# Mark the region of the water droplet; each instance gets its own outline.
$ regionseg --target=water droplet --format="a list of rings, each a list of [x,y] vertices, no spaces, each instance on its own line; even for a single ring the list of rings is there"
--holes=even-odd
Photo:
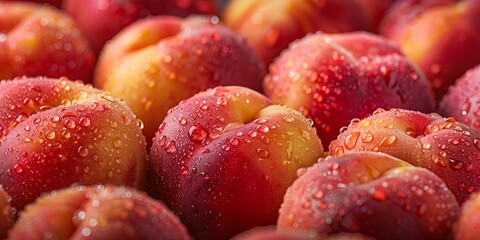
[[[188,134],[189,138],[193,141],[200,142],[204,140],[207,136],[208,134],[206,130],[200,125],[195,125],[190,128]]]
[[[294,117],[292,116],[286,116],[283,118],[285,122],[290,123],[294,122]]]
[[[51,120],[53,122],[59,122],[60,118],[58,115],[54,115]]]
[[[396,136],[392,135],[385,137],[380,143],[381,146],[389,146],[393,144],[396,140]]]
[[[373,136],[373,135],[369,133],[365,133],[362,137],[362,142],[367,143],[368,143],[372,142],[374,137]]]
[[[187,120],[186,119],[182,117],[183,118],[180,118],[179,122],[181,125],[185,125],[187,122]]]
[[[249,131],[248,134],[248,136],[253,138],[257,136],[258,133],[255,131]]]
[[[371,193],[372,198],[378,201],[383,201],[387,200],[387,195],[385,191],[383,189],[375,188]]]
[[[337,146],[334,150],[334,156],[338,156],[344,154],[344,150],[343,146]]]
[[[237,146],[239,144],[239,140],[235,138],[231,138],[229,142],[232,146]]]
[[[71,119],[67,119],[64,124],[66,128],[70,129],[74,129],[76,126],[76,125],[75,121]]]
[[[434,124],[431,124],[427,126],[426,130],[427,134],[431,134],[437,132],[439,129],[438,125]]]
[[[455,160],[453,159],[449,159],[449,165],[452,169],[459,170],[463,168],[464,164],[462,161]]]
[[[165,151],[168,153],[175,153],[176,151],[176,145],[175,141],[170,141],[165,147]]]
[[[268,145],[269,143],[270,145],[270,139],[266,136],[261,136],[261,138],[262,142]]]
[[[15,173],[20,174],[23,172],[23,166],[20,164],[15,164],[13,168],[15,172]]]
[[[355,132],[348,134],[344,141],[344,144],[346,149],[351,150],[356,146],[358,138],[360,134],[359,132]]]
[[[113,144],[115,148],[120,148],[122,146],[122,142],[119,138],[115,138],[113,141]]]
[[[267,150],[259,148],[258,150],[257,148],[257,154],[262,158],[267,158],[271,155],[270,154]]]
[[[323,198],[324,194],[325,193],[321,190],[319,190],[312,196],[316,199],[319,200]]]
[[[259,119],[254,120],[254,123],[261,124],[265,123],[269,120],[263,118],[259,118]]]
[[[263,125],[259,125],[255,128],[260,132],[265,133],[269,132],[270,129],[269,128],[267,125],[265,125],[261,124]]]
[[[88,149],[86,147],[82,146],[80,146],[77,151],[78,151],[78,154],[82,157],[87,157],[89,153]]]
[[[479,150],[480,150],[480,139],[479,138],[475,138],[473,141],[475,147]]]
[[[91,122],[89,118],[83,117],[82,117],[79,122],[80,125],[84,127],[86,127],[90,126]]]
[[[50,130],[46,132],[46,137],[48,140],[52,140],[55,139],[55,135],[56,136],[54,131],[50,131]]]

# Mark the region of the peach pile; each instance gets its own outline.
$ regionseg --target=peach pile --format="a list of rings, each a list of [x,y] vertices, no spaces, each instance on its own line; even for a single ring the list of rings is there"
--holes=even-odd
[[[480,239],[480,26],[480,0],[29,0],[0,0],[0,239],[119,239],[278,240],[463,240]]]

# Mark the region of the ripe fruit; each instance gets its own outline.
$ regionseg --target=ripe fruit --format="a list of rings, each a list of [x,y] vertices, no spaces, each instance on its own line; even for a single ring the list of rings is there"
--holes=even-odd
[[[309,33],[320,31],[331,33],[345,32],[366,29],[368,28],[368,20],[363,11],[359,11],[360,6],[353,0],[326,0],[322,1],[314,0],[266,0],[262,1],[252,0],[232,0],[227,6],[223,14],[223,18],[225,24],[245,38],[253,47],[258,56],[268,65],[293,41],[302,37]]]
[[[459,215],[460,208],[454,196],[448,189],[440,178],[426,169],[415,167],[394,157],[385,154],[370,152],[358,152],[331,158],[327,158],[307,169],[305,173],[299,177],[287,191],[281,208],[277,225],[278,229],[295,229],[311,231],[315,231],[322,236],[326,236],[342,232],[356,232],[379,239],[448,239],[452,225]]]
[[[168,110],[176,105],[182,100],[186,99],[203,90],[220,85],[238,85],[260,90],[265,71],[263,65],[250,48],[239,36],[223,26],[213,23],[207,18],[192,17],[185,20],[172,17],[157,17],[144,20],[131,25],[116,36],[106,47],[99,60],[94,83],[96,87],[109,91],[115,96],[124,99],[134,112],[145,124],[144,133],[149,144]]]
[[[424,72],[426,77],[431,83],[437,99],[447,92],[449,86],[453,84],[465,71],[480,63],[480,59],[476,53],[480,51],[480,24],[478,20],[480,13],[480,2],[476,0],[463,0],[459,1],[449,0],[431,0],[425,1],[410,0],[406,1],[398,1],[390,11],[390,17],[386,16],[388,21],[383,29],[382,34],[398,43],[407,56]]]
[[[466,72],[461,78],[457,80],[455,84],[451,86],[447,94],[443,96],[439,106],[439,111],[442,115],[454,117],[459,121],[480,132],[480,97],[478,93],[480,89],[480,65]]]
[[[378,36],[361,32],[338,34],[327,34],[319,33],[308,36],[296,42],[277,59],[270,67],[270,71],[265,79],[264,86],[266,96],[270,97],[274,103],[284,104],[301,112],[313,121],[319,136],[324,144],[328,144],[337,137],[340,128],[346,125],[353,118],[363,118],[378,108],[388,108],[397,107],[427,112],[433,111],[435,104],[430,87],[421,73],[414,67],[394,44]],[[422,96],[422,101],[417,100],[417,96]]]
[[[117,187],[110,185],[99,185],[91,187],[77,186],[52,192],[41,197],[27,207],[9,234],[9,239],[35,239],[41,236],[45,239],[154,239],[172,239],[187,240],[191,239],[186,229],[177,218],[163,203],[155,201],[143,193],[127,187]]]
[[[226,239],[252,227],[275,224],[278,214],[278,209],[286,189],[296,177],[297,169],[312,165],[323,153],[323,148],[315,130],[301,114],[284,106],[272,105],[269,99],[250,89],[241,87],[218,87],[193,96],[174,107],[166,117],[155,136],[150,154],[149,175],[149,192],[153,197],[165,201],[174,213],[178,215],[197,239]]]
[[[393,109],[389,111],[378,110],[372,116],[362,119],[353,119],[349,126],[329,146],[330,155],[336,156],[355,151],[373,151],[386,153],[408,162],[413,165],[426,168],[439,176],[453,193],[459,202],[466,200],[471,193],[480,190],[480,179],[476,174],[480,168],[480,133],[457,121],[453,117],[445,118],[435,114],[424,114],[419,112],[400,109]]]
[[[0,163],[0,183],[12,198],[12,206],[19,210],[45,192],[69,186],[74,183],[87,184],[108,183],[126,185],[143,188],[147,161],[145,140],[135,116],[127,106],[107,93],[79,83],[63,79],[26,78],[0,82],[0,153],[3,157]]]

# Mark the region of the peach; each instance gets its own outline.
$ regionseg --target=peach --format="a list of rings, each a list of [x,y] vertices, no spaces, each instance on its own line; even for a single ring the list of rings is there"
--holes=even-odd
[[[55,8],[50,6],[31,3],[19,2],[0,2],[0,80],[5,79],[9,79],[20,76],[26,76],[35,77],[39,76],[56,77],[67,77],[73,79],[79,79],[85,82],[90,82],[92,77],[96,57],[89,45],[87,40],[72,18]]]
[[[455,117],[459,121],[464,123],[475,130],[480,131],[480,97],[478,93],[480,89],[480,65],[468,71],[452,85],[446,95],[444,95],[439,105],[439,113],[445,116]]]
[[[133,186],[139,188],[144,186],[147,161],[145,139],[141,131],[140,123],[125,103],[98,89],[65,79],[28,78],[0,82],[0,152],[3,156],[0,165],[0,183],[12,197],[12,206],[19,210],[45,192],[79,183],[87,185],[101,183],[107,183]]]
[[[454,229],[455,240],[472,240],[480,238],[480,232],[478,231],[480,224],[480,220],[479,216],[480,210],[480,192],[473,193],[463,204],[462,203],[460,216],[458,220],[455,224],[453,229]]]
[[[130,188],[110,185],[98,185],[89,187],[77,186],[52,192],[41,197],[27,207],[9,234],[9,239],[113,239],[183,239],[187,240],[191,239],[186,228],[181,224],[179,220],[163,203],[153,200],[146,194]]]
[[[228,26],[250,42],[260,58],[268,65],[280,54],[282,50],[287,48],[290,42],[300,38],[309,33],[320,31],[331,33],[346,32],[368,28],[368,20],[363,11],[359,11],[360,7],[355,0],[326,0],[322,1],[310,0],[268,0],[264,1],[250,0],[235,0],[230,1],[223,13],[223,19]]]
[[[243,87],[219,87],[200,93],[188,99],[171,109],[155,136],[150,154],[148,182],[149,192],[153,197],[165,201],[174,213],[178,214],[193,236],[199,239],[226,239],[255,226],[270,225],[275,223],[283,196],[287,188],[296,178],[297,169],[312,165],[323,153],[322,145],[309,121],[299,113],[283,106],[272,105],[269,99],[254,91]]]
[[[328,144],[337,137],[341,127],[346,125],[354,117],[360,118],[365,117],[379,107],[384,108],[396,107],[416,110],[424,112],[430,112],[434,110],[435,104],[434,98],[429,85],[420,71],[404,56],[396,45],[385,39],[375,35],[363,32],[332,34],[316,33],[297,41],[276,60],[270,67],[270,71],[264,82],[264,92],[275,103],[284,104],[299,111],[312,120],[323,143]],[[417,96],[422,96],[424,100],[418,101]]]
[[[124,99],[134,112],[145,124],[144,133],[149,143],[169,109],[200,91],[220,85],[238,85],[260,90],[265,72],[264,66],[244,40],[224,26],[212,23],[208,18],[193,17],[185,20],[172,17],[155,17],[132,24],[117,35],[105,48],[99,60],[94,82],[95,86],[109,91],[115,96]]]
[[[214,14],[216,10],[215,5],[212,0],[191,0],[183,1],[161,0],[85,0],[81,1],[75,0],[65,0],[63,7],[78,23],[80,27],[85,33],[94,49],[98,52],[103,48],[104,44],[124,28],[139,19],[150,16],[161,15],[172,15],[181,17],[185,17],[191,14]]]
[[[370,152],[358,152],[325,159],[309,168],[289,187],[281,207],[277,228],[281,230],[286,229],[295,229],[315,231],[320,235],[326,236],[341,232],[355,232],[378,239],[449,239],[452,225],[460,213],[460,207],[454,196],[439,177],[424,168],[415,167],[401,160],[385,154]]]
[[[423,4],[417,4],[419,0],[410,0],[403,3],[399,0],[398,7],[392,6],[390,17],[386,17],[389,21],[383,29],[382,34],[398,43],[407,56],[421,68],[432,85],[437,99],[441,98],[447,91],[449,86],[453,84],[465,71],[480,63],[480,59],[476,53],[480,51],[480,22],[478,21],[480,13],[480,2],[476,0],[448,1],[443,0],[427,1],[419,1]],[[407,12],[409,17],[404,17]]]
[[[10,203],[11,197],[4,191],[3,187],[0,186],[0,239],[6,239],[7,235],[7,233],[12,226],[13,226],[14,220],[14,213],[12,208],[11,207]]]
[[[471,193],[480,189],[480,179],[474,174],[480,170],[480,133],[457,121],[453,117],[445,118],[435,114],[424,114],[419,112],[400,109],[393,109],[389,111],[378,110],[373,115],[363,119],[353,119],[349,126],[329,146],[330,155],[336,156],[355,151],[374,151],[386,153],[406,161],[416,166],[427,168],[442,178],[460,203],[466,200]]]

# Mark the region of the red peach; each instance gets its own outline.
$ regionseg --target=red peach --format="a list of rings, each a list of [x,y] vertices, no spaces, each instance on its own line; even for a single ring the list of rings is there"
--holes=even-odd
[[[26,76],[35,77],[39,76],[58,77],[67,77],[73,79],[80,79],[86,82],[90,82],[93,72],[96,57],[83,34],[72,19],[67,15],[55,8],[50,6],[21,2],[0,2],[0,66],[0,80],[5,79],[9,79],[20,76]]]
[[[163,120],[168,110],[176,105],[182,100],[189,98],[200,91],[220,85],[238,85],[260,90],[265,72],[264,66],[251,49],[238,35],[221,25],[212,23],[209,19],[196,17],[189,18],[185,20],[172,17],[157,17],[144,20],[131,25],[118,34],[105,48],[99,60],[94,82],[95,86],[110,92],[115,96],[124,99],[134,112],[145,124],[144,133],[149,143]]]
[[[172,239],[187,240],[191,239],[186,228],[181,224],[179,220],[163,203],[155,201],[145,194],[130,188],[98,185],[93,187],[76,186],[52,192],[41,197],[27,207],[9,234],[9,239],[73,239],[77,240],[84,239],[126,239]]]
[[[286,229],[315,230],[318,234],[326,236],[341,232],[356,232],[379,239],[449,239],[452,225],[459,215],[460,208],[454,196],[439,177],[424,168],[415,167],[401,160],[385,154],[370,152],[357,152],[327,159],[320,162],[307,169],[305,173],[299,177],[287,191],[281,208],[277,227],[281,230]]]
[[[219,87],[200,93],[182,102],[171,110],[157,132],[150,153],[148,184],[150,194],[155,198],[164,200],[168,205],[183,221],[197,239],[226,239],[254,226],[270,225],[275,223],[283,196],[287,188],[296,177],[297,169],[312,165],[323,153],[323,148],[314,128],[310,124],[300,113],[285,107],[271,104],[270,100],[255,91],[241,87]]]
[[[293,41],[302,37],[308,33],[320,31],[331,33],[346,32],[368,28],[368,21],[363,11],[359,11],[360,7],[355,0],[326,0],[322,1],[310,0],[267,0],[263,1],[251,0],[234,0],[229,2],[223,14],[223,19],[228,26],[250,42],[260,58],[268,65]]]
[[[457,80],[455,84],[451,86],[447,94],[443,96],[439,106],[439,113],[445,116],[455,117],[459,121],[464,123],[475,130],[480,131],[480,98],[479,94],[480,88],[480,65],[465,73],[461,78]]]
[[[431,83],[438,100],[447,92],[449,86],[453,84],[465,71],[480,63],[480,58],[476,53],[480,51],[480,22],[478,17],[480,13],[480,2],[476,0],[448,1],[444,0],[428,1],[421,1],[423,4],[407,5],[411,2],[415,3],[419,0],[411,0],[403,4],[398,3],[398,11],[392,7],[390,22],[384,29],[382,34],[397,42],[408,57],[419,66]],[[405,18],[403,13],[413,14],[410,17]]]
[[[270,67],[270,71],[264,82],[265,94],[275,103],[284,104],[299,111],[312,120],[323,143],[328,144],[337,137],[340,128],[346,125],[354,117],[365,117],[379,107],[384,108],[396,107],[416,110],[424,112],[430,112],[434,110],[435,102],[429,85],[420,71],[416,69],[393,43],[375,35],[363,32],[332,34],[319,33],[308,36],[296,42],[277,59]],[[418,101],[417,96],[422,96],[424,100]]]
[[[12,206],[19,210],[45,192],[68,186],[74,183],[87,184],[108,183],[126,185],[143,188],[147,160],[145,139],[133,113],[124,103],[112,97],[107,93],[79,83],[66,80],[46,79],[27,79],[0,82],[0,152],[3,156],[0,162],[0,183],[12,197]]]
[[[349,126],[329,145],[329,153],[335,156],[354,151],[370,151],[383,152],[399,158],[419,167],[425,167],[439,176],[444,180],[448,187],[454,194],[459,202],[465,201],[472,192],[480,190],[480,179],[474,174],[480,170],[480,133],[457,121],[453,118],[444,118],[435,114],[428,115],[419,112],[400,109],[393,109],[389,111],[378,110],[371,116],[361,120],[353,119]]]
[[[189,0],[183,1],[161,0],[86,0],[80,1],[76,0],[65,0],[63,7],[77,22],[88,38],[95,51],[99,53],[105,43],[125,27],[138,20],[149,16],[162,15],[172,15],[181,17],[185,17],[191,14],[214,14],[216,10],[215,5],[212,0]]]

